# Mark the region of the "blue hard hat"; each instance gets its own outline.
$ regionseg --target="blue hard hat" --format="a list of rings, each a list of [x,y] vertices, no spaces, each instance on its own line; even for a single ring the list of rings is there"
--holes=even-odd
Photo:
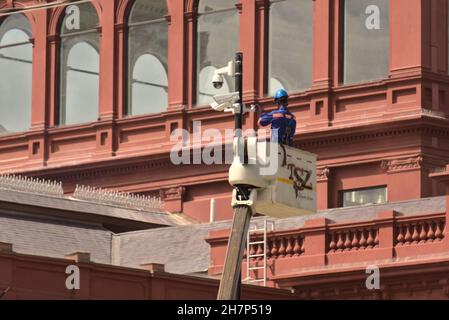
[[[274,96],[275,101],[279,99],[286,98],[290,97],[289,96],[287,92],[283,89],[278,89],[280,90],[277,90]]]

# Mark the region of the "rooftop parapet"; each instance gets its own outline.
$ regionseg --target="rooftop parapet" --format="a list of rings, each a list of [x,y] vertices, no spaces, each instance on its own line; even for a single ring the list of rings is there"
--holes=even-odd
[[[0,189],[4,189],[23,192],[45,195],[53,196],[58,197],[64,197],[64,193],[61,182],[59,182],[41,179],[10,174],[0,174]]]
[[[157,212],[164,212],[164,205],[162,200],[157,197],[152,197],[121,192],[86,186],[77,185],[73,197],[77,199],[109,205],[130,208],[130,209]]]

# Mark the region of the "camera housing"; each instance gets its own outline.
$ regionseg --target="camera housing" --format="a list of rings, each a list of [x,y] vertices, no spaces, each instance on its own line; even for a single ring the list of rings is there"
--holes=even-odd
[[[222,88],[225,80],[223,76],[226,75],[233,77],[235,76],[235,65],[234,61],[229,61],[227,66],[219,69],[215,70],[214,74],[212,78],[212,83],[214,87],[214,88],[218,90]]]
[[[212,81],[213,85],[215,89],[220,89],[222,88],[224,83],[224,79],[222,75],[215,72]]]
[[[233,92],[231,93],[230,93],[219,95],[214,96],[213,99],[214,100],[210,105],[215,111],[226,112],[231,112],[235,109],[233,105],[239,100],[239,93],[237,92]]]

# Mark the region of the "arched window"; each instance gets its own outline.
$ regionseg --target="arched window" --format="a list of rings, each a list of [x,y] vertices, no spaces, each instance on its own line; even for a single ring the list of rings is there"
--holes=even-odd
[[[28,19],[24,16],[20,14],[16,14],[10,16],[3,21],[0,26],[0,131],[0,135],[11,132],[17,132],[24,131],[30,128],[31,124],[31,107],[32,85],[32,64],[33,48],[29,38],[32,37],[31,29]]]
[[[344,7],[343,17],[344,27],[344,67],[343,82],[346,84],[382,79],[388,77],[389,67],[389,0],[344,0]]]
[[[99,109],[98,105],[99,99],[99,35],[97,29],[99,22],[96,10],[90,3],[68,6],[61,27],[61,66],[60,70],[61,74],[60,105],[60,125],[76,124],[96,121],[98,119]]]
[[[290,92],[300,91],[311,87],[312,81],[312,47],[313,43],[312,38],[313,23],[312,19],[313,15],[313,0],[276,0],[271,2],[269,20],[269,63],[268,90],[270,95],[274,94],[276,90],[283,88]]]
[[[129,115],[135,115],[157,113],[165,111],[168,105],[168,78],[167,74],[168,70],[168,26],[165,17],[167,14],[167,9],[165,0],[137,0],[134,4],[131,11],[129,21],[128,60],[128,106],[126,112]]]
[[[198,10],[197,66],[198,70],[197,85],[197,105],[204,105],[210,103],[213,95],[230,92],[234,90],[234,83],[232,78],[225,77],[225,82],[222,89],[218,90],[213,87],[212,82],[212,78],[215,70],[227,65],[228,61],[233,60],[239,47],[239,16],[238,11],[235,5],[236,0],[200,0]]]

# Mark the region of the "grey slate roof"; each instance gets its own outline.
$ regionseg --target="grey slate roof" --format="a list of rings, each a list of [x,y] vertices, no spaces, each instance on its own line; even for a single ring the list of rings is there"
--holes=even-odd
[[[166,272],[184,274],[206,271],[209,267],[210,253],[209,255],[210,247],[204,240],[207,236],[209,231],[223,229],[229,227],[229,221],[211,224],[200,224],[132,232],[122,234],[114,235],[115,248],[119,251],[119,257],[116,264],[128,267],[138,267],[142,264],[149,263],[157,263],[164,264]]]
[[[163,213],[151,213],[94,203],[7,190],[0,190],[0,242],[12,243],[15,251],[21,253],[61,258],[70,253],[77,251],[90,252],[92,261],[107,264],[111,263],[128,267],[137,267],[145,263],[164,263],[168,272],[184,274],[198,273],[206,271],[210,264],[209,245],[204,241],[210,231],[229,228],[232,221],[225,221],[209,224],[198,224],[178,225],[184,221]],[[372,220],[380,211],[395,210],[405,215],[446,212],[446,197],[431,198],[377,205],[369,205],[350,208],[334,209],[322,211],[313,216],[297,217],[279,220],[274,219],[276,224],[276,231],[303,227],[305,220],[324,217],[336,222]],[[105,229],[99,224],[70,220],[62,215],[58,217],[51,217],[44,212],[51,209],[63,212],[77,212],[88,215],[96,215],[114,217],[121,219],[140,219],[144,221],[157,221],[162,225],[172,225],[167,227],[115,234]],[[35,208],[34,213],[16,212],[3,206],[8,203],[16,203]],[[252,219],[256,223],[262,223],[263,217]]]
[[[225,221],[217,223],[172,227],[160,229],[145,230],[125,233],[114,235],[114,241],[119,252],[116,263],[128,267],[137,267],[141,264],[153,262],[164,264],[168,272],[185,274],[205,271],[209,266],[210,261],[209,246],[205,241],[209,231],[230,228],[232,221]],[[405,215],[446,212],[446,197],[430,198],[410,201],[406,201],[377,205],[368,205],[351,208],[334,209],[321,211],[315,215],[282,219],[275,219],[276,230],[281,230],[299,228],[303,226],[306,220],[321,217],[325,217],[335,222],[373,220],[379,212],[394,210]],[[260,217],[253,219],[254,223],[261,224],[264,218]]]
[[[99,226],[48,218],[23,215],[12,215],[0,213],[0,242],[9,243],[13,243],[13,250],[18,253],[46,256],[58,258],[63,258],[64,256],[77,251],[87,252],[91,253],[91,260],[95,262],[109,264],[111,261],[111,241],[112,233]]]
[[[159,225],[176,225],[180,222],[173,216],[165,213],[136,210],[109,205],[85,201],[69,198],[56,197],[4,189],[0,188],[0,202],[8,202],[38,207],[55,209],[64,211],[79,212],[87,215],[87,214],[120,219],[130,220]]]

